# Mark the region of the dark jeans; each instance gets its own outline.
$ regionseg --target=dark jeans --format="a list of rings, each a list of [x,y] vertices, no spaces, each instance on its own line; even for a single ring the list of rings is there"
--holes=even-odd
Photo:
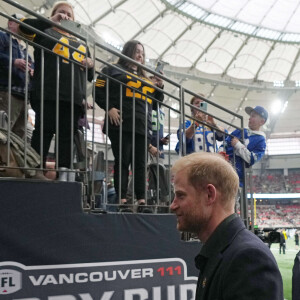
[[[281,247],[283,251],[283,254],[285,254],[285,252],[286,244],[284,243],[280,243],[279,254],[281,254]]]
[[[41,154],[40,141],[40,135],[43,133],[43,150],[42,161],[44,166],[46,159],[49,150],[50,144],[54,134],[56,133],[56,120],[57,116],[56,109],[56,101],[44,101],[43,130],[41,133],[41,110],[40,103],[33,103],[32,106],[36,114],[35,118],[35,129],[33,133],[31,145],[39,154]],[[71,103],[61,101],[59,105],[59,123],[58,144],[59,142],[58,151],[58,158],[59,160],[56,166],[61,167],[72,168],[73,164],[71,161],[71,153],[73,150],[71,147],[71,141],[74,136],[71,132]],[[81,112],[81,107],[76,105],[74,107],[74,134],[78,128],[78,122]]]
[[[129,167],[132,163],[132,158],[133,152],[135,157],[135,168],[134,172],[135,182],[135,191],[137,199],[145,199],[145,173],[146,167],[145,146],[145,136],[139,134],[135,134],[135,148],[133,149],[132,137],[132,133],[123,131],[122,138],[122,155],[120,159],[119,155],[120,148],[119,145],[119,131],[115,130],[110,130],[108,134],[111,141],[111,145],[114,157],[115,157],[114,174],[114,185],[117,193],[119,196],[119,177],[120,177],[121,181],[121,199],[125,199],[127,191],[128,185]],[[121,159],[121,177],[119,174],[120,161]]]

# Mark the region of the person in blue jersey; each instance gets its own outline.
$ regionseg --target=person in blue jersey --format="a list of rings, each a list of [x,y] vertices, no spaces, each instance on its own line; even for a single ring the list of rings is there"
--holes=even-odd
[[[186,130],[185,131],[185,135],[182,135],[183,138],[185,138],[186,150],[186,155],[194,152],[203,152],[201,151],[210,152],[216,152],[217,147],[216,146],[216,142],[214,133],[208,126],[204,126],[193,120],[186,120],[185,125]],[[190,104],[203,110],[207,110],[207,103],[205,102],[199,97],[194,96],[190,101]],[[207,115],[195,108],[191,108],[191,114],[193,118],[203,122],[207,122]],[[175,149],[178,154],[180,150],[180,128],[177,132],[178,142]],[[199,95],[204,96],[205,95]]]
[[[244,108],[246,112],[249,116],[248,128],[244,128],[244,143],[241,142],[242,134],[241,130],[237,129],[230,134],[233,136],[226,136],[224,148],[231,162],[235,162],[235,167],[240,179],[240,186],[243,187],[243,180],[244,176],[243,169],[243,161],[245,161],[247,168],[251,166],[260,160],[261,160],[265,153],[266,145],[266,140],[265,135],[261,128],[264,125],[268,118],[268,113],[266,109],[261,106],[257,106],[253,108],[249,107]],[[214,126],[217,126],[212,118],[211,124]]]

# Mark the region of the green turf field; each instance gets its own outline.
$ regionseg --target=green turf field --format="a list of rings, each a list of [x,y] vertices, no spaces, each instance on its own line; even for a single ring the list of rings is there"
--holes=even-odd
[[[300,249],[296,250],[294,240],[289,239],[291,240],[287,240],[287,246],[286,253],[285,255],[281,254],[280,256],[279,251],[279,244],[272,244],[271,249],[271,250],[277,261],[283,279],[284,293],[284,298],[288,300],[292,300],[292,270],[296,254],[299,250]]]

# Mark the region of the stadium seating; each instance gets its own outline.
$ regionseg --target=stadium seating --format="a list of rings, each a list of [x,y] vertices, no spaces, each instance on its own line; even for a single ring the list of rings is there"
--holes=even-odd
[[[256,223],[260,228],[264,228],[268,227],[277,228],[290,227],[294,228],[300,226],[300,204],[295,204],[293,205],[256,205]]]
[[[285,176],[282,174],[272,174],[266,173],[262,175],[256,175],[252,176],[252,185],[254,193],[300,193],[300,174],[292,174]],[[250,192],[250,190],[247,191]]]

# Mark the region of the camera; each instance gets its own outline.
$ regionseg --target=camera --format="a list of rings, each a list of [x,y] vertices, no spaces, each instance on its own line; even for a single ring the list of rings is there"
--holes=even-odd
[[[280,233],[273,229],[266,229],[262,230],[258,229],[255,229],[255,235],[260,238],[263,242],[269,244],[276,243],[280,243]]]
[[[207,102],[201,102],[200,104],[200,108],[204,111],[207,111]]]

